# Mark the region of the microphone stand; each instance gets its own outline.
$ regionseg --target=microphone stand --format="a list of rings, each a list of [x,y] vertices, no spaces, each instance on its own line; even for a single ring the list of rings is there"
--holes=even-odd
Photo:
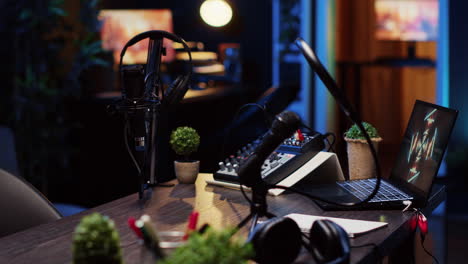
[[[146,63],[144,83],[145,87],[143,95],[144,101],[142,106],[143,108],[145,134],[144,139],[139,139],[139,145],[135,145],[135,152],[143,152],[143,155],[138,155],[141,161],[142,166],[139,175],[139,200],[143,199],[144,193],[148,186],[154,186],[158,184],[156,169],[158,167],[157,142],[157,135],[161,130],[158,124],[160,120],[161,100],[159,96],[160,92],[160,72],[161,56],[165,53],[162,45],[163,41],[162,38],[150,38],[149,41],[147,63]]]
[[[248,177],[255,176],[251,178],[258,179],[256,183],[252,184],[251,188],[252,194],[252,200],[250,204],[250,214],[239,223],[237,227],[239,228],[243,227],[251,218],[251,225],[249,231],[249,235],[252,234],[254,229],[258,222],[259,218],[263,217],[272,218],[276,216],[269,212],[267,207],[266,197],[269,189],[267,184],[262,180],[261,175],[261,166],[264,161],[258,163],[252,170],[252,174]]]
[[[146,171],[147,173],[143,175],[143,179],[150,185],[155,186],[158,182],[156,169],[158,165],[159,158],[156,150],[158,145],[156,135],[161,131],[159,126],[161,101],[159,96],[160,92],[160,76],[161,56],[165,54],[165,50],[163,47],[163,38],[157,38],[155,39],[149,38],[148,55],[145,74],[145,96],[154,100],[151,108],[147,117],[151,125],[149,126],[148,147],[146,149],[149,159],[149,164],[144,164],[148,167]]]

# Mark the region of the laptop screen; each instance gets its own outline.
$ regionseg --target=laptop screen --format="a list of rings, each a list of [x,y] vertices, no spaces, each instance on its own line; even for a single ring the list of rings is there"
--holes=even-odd
[[[405,134],[391,175],[391,179],[401,182],[410,189],[425,196],[429,193],[434,178],[437,174],[455,122],[457,117],[458,111],[417,100],[407,126]]]

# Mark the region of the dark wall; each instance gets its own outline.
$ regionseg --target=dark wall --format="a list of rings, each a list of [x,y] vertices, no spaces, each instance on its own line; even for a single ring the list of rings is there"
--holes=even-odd
[[[466,26],[468,19],[466,15],[466,10],[468,10],[468,2],[464,0],[451,0],[449,3],[449,59],[449,100],[450,107],[459,110],[459,116],[452,135],[452,143],[449,148],[447,155],[448,171],[448,188],[447,209],[450,214],[467,214],[466,199],[468,191],[468,178],[465,176],[468,169],[468,89],[468,29]]]
[[[3,41],[0,42],[0,81],[1,79],[0,88],[0,124],[7,122],[8,114],[10,110],[11,103],[9,99],[11,96],[12,89],[8,89],[13,85],[14,66],[15,68],[14,57],[14,46],[15,32],[10,29],[15,19],[14,12],[15,3],[13,1],[5,0],[0,0],[0,33]]]
[[[457,0],[449,2],[449,26],[450,30],[449,35],[449,62],[450,68],[449,72],[450,106],[460,111],[453,135],[454,140],[460,145],[461,144],[466,148],[468,145],[468,69],[468,27],[466,27],[468,20],[466,14],[466,10],[468,10],[468,1],[462,0]]]
[[[233,9],[233,20],[227,26],[220,28],[210,27],[203,22],[199,15],[199,10],[202,0],[161,0],[157,1],[151,0],[129,1],[117,0],[103,0],[101,6],[105,9],[153,9],[166,8],[171,9],[173,13],[174,33],[179,35],[187,41],[200,41],[204,43],[206,50],[217,51],[218,43],[229,42],[241,43],[242,60],[244,64],[244,83],[247,87],[248,91],[254,91],[253,94],[257,94],[270,86],[271,82],[271,0],[265,0],[249,1],[233,0],[229,1]]]

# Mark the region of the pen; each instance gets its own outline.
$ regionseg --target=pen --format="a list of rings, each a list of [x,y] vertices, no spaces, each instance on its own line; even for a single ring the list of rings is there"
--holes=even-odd
[[[199,214],[197,211],[193,211],[190,215],[189,217],[188,224],[185,235],[184,234],[183,240],[187,240],[189,236],[196,228]]]

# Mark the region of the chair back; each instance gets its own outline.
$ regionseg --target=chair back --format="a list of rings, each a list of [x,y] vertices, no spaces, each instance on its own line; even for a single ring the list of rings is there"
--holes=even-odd
[[[61,218],[60,214],[48,200],[37,190],[30,184],[21,178],[13,175],[2,169],[0,169],[0,210],[2,213],[2,217],[0,217],[0,237],[4,236],[38,225],[53,221]]]

